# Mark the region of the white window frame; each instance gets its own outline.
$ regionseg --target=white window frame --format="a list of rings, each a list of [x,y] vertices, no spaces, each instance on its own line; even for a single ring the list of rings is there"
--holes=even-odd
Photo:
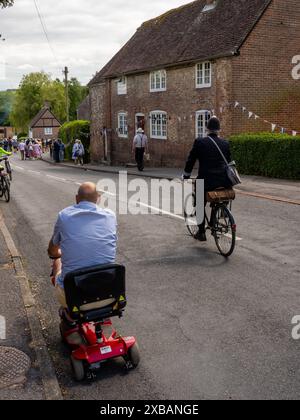
[[[207,110],[200,110],[196,112],[195,128],[196,138],[202,137],[202,138],[206,136],[207,135],[207,131],[206,126],[208,121],[211,117],[211,111]],[[200,130],[199,120],[200,116],[203,120],[203,128],[204,129]]]
[[[162,92],[167,90],[167,74],[166,70],[158,70],[150,73],[150,92]]]
[[[200,89],[201,88],[210,88],[212,85],[212,63],[209,61],[204,61],[206,62],[197,63],[195,67],[196,84],[196,88]],[[207,77],[209,77],[209,83],[208,81],[207,81]],[[209,72],[209,76],[208,76],[207,72]]]
[[[118,137],[121,138],[128,138],[128,116],[127,112],[119,112],[118,115]]]
[[[167,112],[158,110],[150,112],[150,136],[152,139],[167,140],[168,128],[168,117]],[[159,127],[157,123],[158,119],[161,119],[161,129],[159,129]],[[163,120],[165,117],[165,132],[163,129]],[[156,122],[152,119],[157,118]],[[154,125],[152,124],[155,124],[155,128],[154,130]]]
[[[47,135],[53,135],[53,128],[50,127],[46,127],[44,130],[44,134]]]
[[[127,93],[127,78],[126,76],[122,76],[117,82],[117,91],[118,95],[126,95]]]

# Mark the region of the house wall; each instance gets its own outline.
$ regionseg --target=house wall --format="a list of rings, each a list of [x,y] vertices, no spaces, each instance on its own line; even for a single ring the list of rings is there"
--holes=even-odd
[[[35,139],[49,139],[58,138],[59,134],[59,131],[60,127],[53,127],[53,134],[51,135],[46,135],[43,127],[32,128],[32,137]],[[51,127],[51,125],[47,126],[44,127]]]
[[[12,138],[14,136],[15,132],[14,128],[10,127],[0,127],[0,139],[8,138]]]
[[[136,114],[140,113],[145,115],[146,124],[145,130],[150,140],[151,166],[182,166],[190,149],[196,137],[196,111],[216,109],[229,101],[231,93],[231,67],[230,58],[214,61],[212,69],[212,88],[197,89],[195,80],[196,74],[195,65],[185,67],[168,69],[167,74],[167,91],[150,93],[150,73],[135,75],[127,77],[127,95],[117,95],[117,80],[113,80],[104,84],[91,87],[92,129],[91,137],[92,141],[91,151],[94,161],[99,161],[103,156],[103,139],[100,132],[104,126],[111,128],[109,135],[109,144],[111,144],[111,161],[116,164],[125,164],[133,161],[131,148],[136,128]],[[150,111],[160,110],[166,112],[168,116],[168,140],[150,139]],[[128,138],[118,138],[118,112],[127,112],[129,133]],[[231,129],[231,121],[229,113],[224,119],[224,133],[229,133]],[[110,90],[111,105],[107,102],[107,95]],[[111,117],[105,112],[111,107]]]
[[[292,70],[294,66],[292,62],[293,57],[300,54],[300,0],[274,0],[271,4],[243,46],[239,57],[234,57],[232,61],[233,97],[249,110],[264,118],[260,120],[248,119],[248,115],[240,110],[234,110],[232,133],[238,133],[252,131],[270,131],[270,124],[264,123],[263,119],[276,123],[281,127],[291,130],[300,130],[300,81],[292,79]]]

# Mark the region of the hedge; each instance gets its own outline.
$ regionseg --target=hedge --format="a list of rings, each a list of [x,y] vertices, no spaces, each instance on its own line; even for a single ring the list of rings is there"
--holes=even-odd
[[[233,159],[237,162],[239,170],[242,174],[263,176],[276,178],[295,179],[300,179],[300,137],[294,137],[282,134],[259,133],[257,134],[244,134],[232,136],[230,140]]]
[[[68,161],[72,159],[72,151],[74,143],[76,139],[80,139],[84,145],[85,151],[85,155],[84,160],[87,164],[90,160],[90,122],[83,120],[77,120],[65,124],[60,128],[59,135],[66,147],[65,157]]]

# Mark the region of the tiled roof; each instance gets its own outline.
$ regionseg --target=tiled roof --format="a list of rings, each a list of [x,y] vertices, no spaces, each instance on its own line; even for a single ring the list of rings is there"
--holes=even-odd
[[[207,0],[197,0],[193,2],[168,12],[143,24],[129,41],[95,77],[91,80],[90,85],[100,82],[104,78],[118,77],[122,75],[140,72],[201,60],[234,55],[242,45],[272,0],[217,0],[217,5],[212,11],[202,12]]]

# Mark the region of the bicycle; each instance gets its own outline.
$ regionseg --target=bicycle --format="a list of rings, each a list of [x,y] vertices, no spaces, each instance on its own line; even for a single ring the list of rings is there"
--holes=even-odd
[[[2,166],[0,166],[0,198],[4,197],[7,203],[10,201],[10,180],[8,175],[5,171],[4,173],[5,168]]]
[[[232,212],[232,203],[235,198],[235,193],[233,189],[231,190],[220,189],[207,194],[206,201],[210,203],[211,211],[211,217],[209,220],[206,209],[205,210],[206,231],[210,231],[215,240],[218,250],[222,256],[226,258],[230,257],[234,252],[236,244],[236,235],[237,227]],[[189,215],[186,205],[184,211],[184,215],[187,228],[190,235],[195,238],[199,231],[199,227],[196,218],[196,179],[193,179],[193,191],[192,200],[193,208]]]
[[[0,163],[4,162],[5,164],[6,172],[8,175],[11,182],[12,180],[12,171],[11,166],[9,160],[10,159],[6,156],[1,158],[0,159]]]

